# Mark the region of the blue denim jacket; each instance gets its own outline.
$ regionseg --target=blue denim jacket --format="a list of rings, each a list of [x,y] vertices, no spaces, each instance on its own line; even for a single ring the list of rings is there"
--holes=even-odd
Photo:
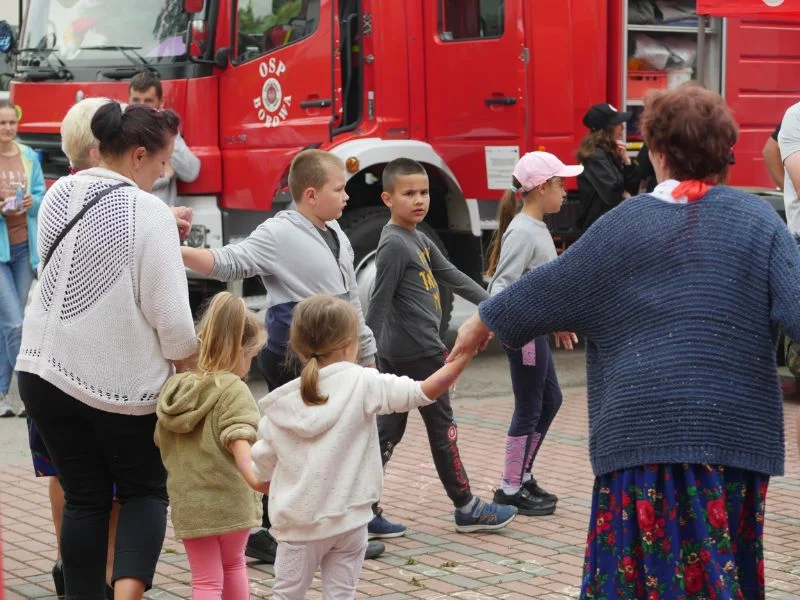
[[[39,264],[37,215],[45,192],[45,183],[42,170],[37,155],[31,148],[17,142],[26,176],[27,184],[27,192],[32,195],[33,204],[27,213],[28,242],[32,269],[36,270]],[[9,262],[11,258],[9,239],[6,220],[0,210],[0,262]]]

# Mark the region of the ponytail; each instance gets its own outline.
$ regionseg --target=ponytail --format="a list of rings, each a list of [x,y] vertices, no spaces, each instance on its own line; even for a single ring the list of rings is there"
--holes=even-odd
[[[500,202],[498,213],[498,226],[491,239],[487,266],[486,275],[490,277],[495,273],[499,261],[503,236],[517,211],[517,203],[516,198],[517,190],[521,189],[521,184],[514,178],[512,178],[513,186],[506,189]]]
[[[290,348],[305,362],[300,377],[300,390],[302,399],[306,405],[313,406],[325,404],[329,397],[322,394],[319,388],[320,370],[320,360],[345,347],[349,344],[357,344],[359,339],[359,322],[354,307],[349,303],[329,295],[316,295],[301,301],[295,308],[290,331]]]
[[[319,361],[316,355],[312,355],[308,360],[304,366],[301,373],[301,383],[300,387],[301,395],[305,404],[312,406],[325,404],[328,400],[328,396],[321,393],[319,389],[319,374],[320,372]]]

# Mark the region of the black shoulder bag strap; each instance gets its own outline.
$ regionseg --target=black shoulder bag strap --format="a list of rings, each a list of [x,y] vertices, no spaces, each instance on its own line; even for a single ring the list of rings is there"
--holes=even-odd
[[[93,198],[86,203],[82,208],[67,224],[51,245],[45,258],[42,264],[42,273],[50,260],[54,252],[65,237],[70,231],[85,214],[89,210],[103,198],[112,192],[122,187],[131,185],[123,182],[105,189],[96,194]]]

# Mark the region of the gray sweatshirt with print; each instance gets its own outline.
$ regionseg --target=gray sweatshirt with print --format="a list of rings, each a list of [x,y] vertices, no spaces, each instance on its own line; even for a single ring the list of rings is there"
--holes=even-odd
[[[418,231],[411,231],[388,223],[382,231],[376,258],[376,276],[367,313],[367,323],[375,333],[381,358],[402,362],[439,355],[446,349],[439,333],[442,314],[441,297],[438,282],[446,285],[454,292],[477,305],[489,296],[482,287],[450,263],[430,238]]]

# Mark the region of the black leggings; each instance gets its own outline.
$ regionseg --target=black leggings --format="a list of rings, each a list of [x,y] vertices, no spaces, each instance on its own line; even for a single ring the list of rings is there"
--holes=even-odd
[[[426,428],[433,460],[440,479],[448,496],[456,507],[463,507],[472,500],[472,496],[468,477],[460,457],[457,445],[458,432],[450,402],[449,392],[445,392],[434,403],[418,409]],[[394,413],[386,415],[378,415],[377,420],[381,453],[384,466],[390,460],[393,450],[401,441],[407,425],[408,413]],[[445,362],[444,355],[405,362],[391,362],[384,359],[379,360],[379,367],[381,372],[407,376],[417,381],[423,381],[443,366]]]
[[[167,507],[166,473],[153,438],[157,415],[133,416],[106,412],[84,404],[37,376],[26,372],[18,372],[20,394],[28,414],[38,429],[56,467],[65,495],[65,504],[60,542],[67,599],[104,599],[109,520],[114,484],[121,507],[116,538],[114,567],[112,581],[124,578],[136,578],[150,588],[165,536]]]

